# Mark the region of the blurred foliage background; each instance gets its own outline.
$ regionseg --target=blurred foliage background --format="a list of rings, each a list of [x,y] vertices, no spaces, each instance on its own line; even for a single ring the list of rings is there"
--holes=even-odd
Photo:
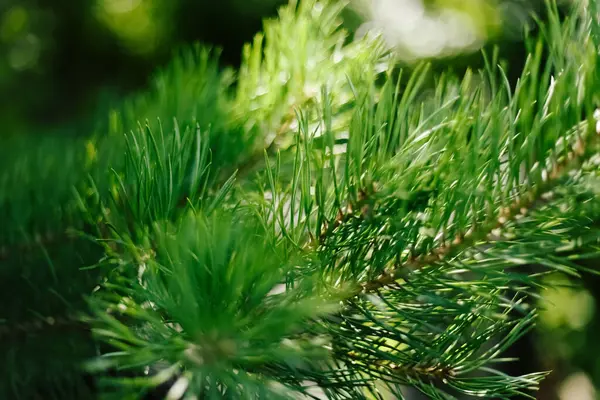
[[[240,62],[241,48],[260,29],[262,18],[276,16],[276,9],[284,0],[4,0],[0,4],[0,102],[0,118],[4,133],[42,127],[55,126],[86,117],[102,104],[144,86],[150,74],[159,66],[167,63],[178,46],[195,41],[207,42],[223,49],[222,63],[234,66]],[[385,37],[406,61],[426,57],[449,56],[475,51],[488,41],[499,38],[513,40],[520,37],[522,26],[530,9],[538,8],[542,0],[507,0],[499,2],[487,0],[353,0],[353,12],[347,12],[346,26],[360,34],[366,28],[381,29]]]
[[[177,47],[193,41],[211,43],[223,49],[222,62],[232,65],[239,63],[242,45],[260,29],[262,17],[274,15],[281,0],[74,0],[3,0],[0,4],[0,66],[0,119],[4,132],[33,129],[70,123],[77,119],[84,119],[102,104],[143,86],[152,72],[169,60]]]
[[[84,134],[94,115],[104,112],[107,106],[130,93],[142,89],[157,68],[167,63],[178,47],[198,41],[222,48],[222,66],[236,66],[240,61],[242,45],[260,30],[262,18],[275,16],[277,8],[284,0],[1,0],[0,8],[0,147],[4,135],[41,134],[51,131],[69,134]],[[498,44],[512,81],[517,80],[526,53],[520,43],[531,19],[530,15],[543,9],[543,0],[355,0],[346,15],[345,26],[360,36],[367,30],[378,30],[398,55],[400,63],[411,64],[421,59],[432,59],[440,68],[454,67],[459,72],[468,66],[479,66],[482,62],[479,49]],[[528,372],[534,369],[551,369],[555,371],[548,380],[539,399],[588,400],[596,398],[596,387],[600,387],[600,343],[596,340],[600,322],[597,312],[600,300],[600,279],[586,276],[582,283],[559,276],[548,277],[559,287],[540,293],[548,302],[541,314],[539,329],[518,343],[513,355],[523,360],[516,368]]]

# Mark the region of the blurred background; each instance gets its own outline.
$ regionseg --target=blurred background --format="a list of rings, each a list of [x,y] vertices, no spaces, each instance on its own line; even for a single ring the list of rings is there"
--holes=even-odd
[[[221,65],[235,67],[240,63],[241,47],[260,29],[263,18],[276,16],[276,9],[286,0],[0,0],[0,147],[4,135],[57,133],[84,134],[93,116],[103,112],[107,106],[130,93],[143,89],[155,70],[168,62],[178,47],[195,42],[207,43],[222,49]],[[526,54],[521,44],[525,31],[536,34],[531,25],[531,13],[543,11],[543,0],[355,0],[345,15],[345,26],[357,37],[372,29],[381,32],[387,44],[397,52],[399,60],[409,68],[416,61],[429,58],[440,68],[453,67],[459,72],[468,66],[481,66],[480,48],[499,45],[501,55],[507,62],[510,79],[515,82]],[[558,284],[558,288],[541,293],[547,302],[542,312],[538,329],[519,342],[511,355],[522,358],[509,373],[524,373],[542,369],[555,371],[545,383],[538,399],[589,400],[597,398],[596,388],[600,388],[600,317],[596,311],[600,296],[600,280],[590,276],[580,282],[570,282],[564,276],[548,277]]]

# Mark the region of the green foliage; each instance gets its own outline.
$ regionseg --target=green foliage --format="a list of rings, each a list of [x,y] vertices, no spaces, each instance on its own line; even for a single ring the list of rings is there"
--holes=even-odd
[[[86,307],[82,294],[91,292],[100,277],[97,272],[81,273],[78,267],[95,263],[102,255],[102,247],[76,233],[90,228],[82,217],[74,190],[84,187],[87,174],[96,174],[88,160],[85,141],[68,138],[69,147],[65,147],[65,138],[50,137],[34,140],[18,137],[5,140],[0,148],[0,221],[0,280],[2,284],[0,314],[1,359],[0,372],[4,378],[0,384],[0,398],[13,398],[19,394],[25,397],[43,393],[48,398],[84,397],[88,390],[76,379],[82,377],[78,363],[82,358],[93,356],[94,345],[88,333],[78,327],[73,329],[73,319]],[[36,334],[37,329],[43,331],[43,335]]]
[[[234,109],[236,116],[241,120],[260,148],[268,147],[275,141],[276,147],[287,147],[290,143],[289,133],[295,129],[291,126],[294,120],[295,108],[305,106],[314,101],[323,85],[336,92],[339,111],[343,110],[342,106],[352,102],[351,92],[346,83],[349,75],[361,82],[368,82],[384,50],[378,41],[367,38],[344,46],[348,38],[347,33],[340,29],[341,23],[340,14],[344,7],[343,2],[293,1],[286,7],[280,8],[279,19],[265,22],[264,34],[258,34],[251,45],[246,45],[243,51],[243,62],[239,72]]]
[[[277,249],[263,240],[261,228],[250,220],[218,212],[209,217],[186,215],[177,226],[157,226],[153,233],[156,255],[140,266],[139,281],[117,287],[112,284],[106,286],[106,294],[95,296],[95,306],[101,318],[95,330],[97,336],[106,340],[117,350],[100,359],[95,367],[137,368],[162,364],[166,367],[159,375],[116,380],[115,384],[146,388],[178,374],[183,373],[171,391],[177,391],[180,385],[201,396],[217,397],[223,388],[227,388],[224,395],[230,397],[284,397],[274,385],[279,379],[294,379],[296,369],[325,352],[315,338],[304,337],[302,331],[310,321],[336,310],[335,304],[310,293],[309,281],[304,281],[301,286],[285,291],[286,274],[296,266]],[[277,369],[265,367],[266,363],[277,364]],[[135,270],[139,266],[134,263],[125,267]],[[130,324],[121,321],[122,317],[132,320]]]
[[[495,57],[487,58],[486,69],[457,77],[450,74],[434,75],[426,64],[406,76],[387,55],[377,37],[350,42],[338,23],[341,5],[310,0],[289,3],[244,52],[244,63],[236,77],[216,67],[215,54],[199,47],[184,53],[156,78],[149,92],[130,99],[98,123],[98,134],[84,141],[50,139],[16,153],[18,146],[31,146],[30,137],[15,138],[3,153],[0,181],[0,208],[8,224],[0,230],[0,272],[13,289],[5,296],[2,357],[7,361],[1,395],[33,397],[39,384],[60,381],[63,393],[86,386],[73,377],[67,385],[58,365],[66,364],[75,375],[82,363],[96,377],[101,395],[137,398],[165,385],[167,398],[291,398],[300,395],[316,398],[402,398],[402,386],[411,385],[432,398],[449,399],[459,395],[492,398],[532,395],[545,372],[512,377],[502,371],[502,353],[533,327],[537,313],[529,302],[543,282],[538,277],[556,270],[577,276],[586,269],[578,261],[598,257],[596,184],[598,140],[593,114],[599,90],[597,24],[588,13],[576,11],[562,22],[552,2],[542,36],[528,41],[530,56],[517,86],[511,88]],[[70,360],[50,354],[33,356],[39,343],[54,347],[57,326],[69,325],[90,327],[94,337],[66,335],[65,342],[78,339]],[[40,342],[19,342],[14,327],[30,320],[38,314],[40,323],[16,329]],[[27,291],[26,304],[17,308],[9,302],[21,288]],[[57,324],[55,315],[69,316]]]

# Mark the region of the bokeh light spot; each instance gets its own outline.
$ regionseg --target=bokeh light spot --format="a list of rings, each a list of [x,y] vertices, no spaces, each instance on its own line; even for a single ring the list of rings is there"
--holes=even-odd
[[[0,38],[6,42],[14,40],[18,36],[25,32],[28,27],[29,19],[28,11],[24,7],[18,6],[14,6],[5,13],[0,23]]]
[[[592,400],[596,399],[596,393],[592,382],[588,376],[585,373],[580,372],[570,375],[561,385],[558,394],[560,400]]]
[[[102,0],[103,7],[108,13],[115,14],[129,13],[139,6],[142,0]]]
[[[551,288],[547,289],[542,292],[543,300],[543,307],[540,313],[540,319],[543,325],[551,329],[564,328],[575,331],[579,331],[585,328],[588,323],[592,320],[595,312],[595,303],[594,298],[588,291],[583,288],[570,286],[563,278],[554,278],[548,282]]]
[[[142,54],[150,54],[154,52],[165,38],[165,15],[160,11],[168,4],[161,0],[147,0],[142,2],[141,0],[97,0],[96,17],[121,40],[124,46],[133,53]]]
[[[23,70],[32,68],[36,65],[39,58],[41,44],[39,39],[34,34],[29,34],[23,38],[18,39],[10,50],[8,58],[11,67],[16,70]]]

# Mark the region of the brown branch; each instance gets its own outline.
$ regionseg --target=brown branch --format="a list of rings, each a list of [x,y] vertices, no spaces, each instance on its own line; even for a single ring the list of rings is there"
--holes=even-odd
[[[6,245],[0,246],[0,262],[9,259],[14,254],[18,253],[29,252],[38,247],[52,246],[59,243],[63,243],[66,241],[70,241],[76,238],[76,236],[72,234],[68,227],[65,231],[59,232],[49,232],[43,235],[38,233],[34,234],[34,240],[32,241],[18,243],[11,245]]]
[[[62,316],[51,316],[44,318],[37,318],[24,322],[5,324],[0,324],[0,340],[31,335],[41,331],[54,329],[79,330],[90,331],[90,326],[77,317],[71,314]],[[33,242],[26,242],[17,244],[10,247],[4,246],[0,248],[0,262],[5,260],[18,252],[27,252],[31,251],[37,247],[44,247],[65,244],[65,242],[72,242],[79,237],[73,227],[68,227],[63,232],[57,233],[48,233],[44,236],[36,234]],[[108,227],[103,223],[99,223],[98,227],[105,237],[108,237]],[[109,246],[114,247],[110,243]]]
[[[351,351],[345,354],[345,355],[353,361],[372,365],[379,369],[386,369],[397,375],[401,375],[407,377],[437,379],[443,380],[452,378],[456,376],[456,371],[450,367],[439,364],[425,365],[399,365],[388,360],[374,359],[374,360],[367,357],[361,357]]]
[[[10,326],[6,325],[0,325],[0,340],[14,339],[36,334],[48,330],[67,330],[90,331],[90,326],[75,316],[71,315],[65,315],[67,316],[56,317],[38,318],[34,320],[22,322]]]
[[[456,376],[456,372],[451,368],[446,366],[440,365],[425,366],[411,365],[401,365],[391,364],[386,367],[396,374],[404,376],[413,376],[417,377],[424,376],[431,378],[438,379],[442,380],[452,378]]]
[[[20,253],[28,253],[39,247],[43,248],[57,246],[72,242],[83,237],[80,233],[93,227],[86,222],[82,228],[76,228],[72,226],[66,226],[63,230],[53,231],[49,231],[44,234],[38,233],[33,234],[33,240],[9,244],[0,245],[0,262],[7,260],[15,254]],[[98,222],[94,227],[100,230],[104,238],[109,237],[108,228],[104,222]]]

